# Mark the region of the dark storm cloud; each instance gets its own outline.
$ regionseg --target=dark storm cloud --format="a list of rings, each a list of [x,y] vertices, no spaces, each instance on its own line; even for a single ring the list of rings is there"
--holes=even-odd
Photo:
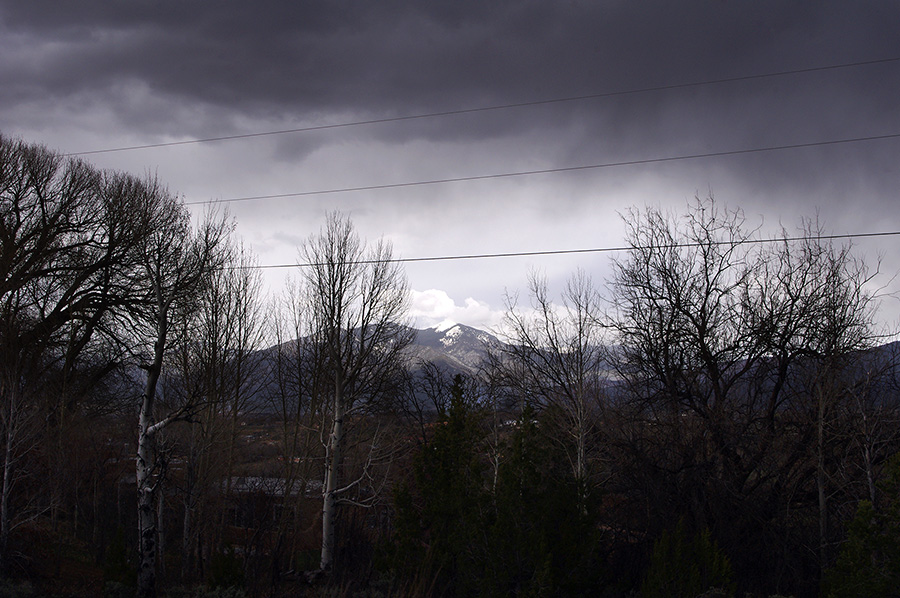
[[[214,136],[245,132],[255,118],[290,126],[396,116],[676,84],[900,55],[900,5],[895,2],[700,2],[457,1],[413,3],[328,1],[287,3],[280,0],[253,2],[54,2],[0,1],[0,25],[10,47],[0,54],[0,101],[12,105],[53,101],[105,106],[116,127],[153,141],[161,136]],[[525,162],[530,167],[552,167],[660,157],[890,133],[900,130],[896,99],[900,94],[900,64],[889,64],[414,121],[279,138],[272,159],[290,162],[326,144],[374,139],[394,145],[421,139],[460,144],[506,138],[541,147],[541,158]],[[733,171],[758,185],[813,178],[821,152],[805,151],[734,161]],[[839,160],[820,176],[839,179],[886,155],[875,143]],[[447,171],[446,177],[523,169],[517,155],[499,155],[480,172]],[[171,106],[191,107],[182,113]]]
[[[900,11],[895,3],[739,2],[441,2],[416,4],[329,1],[293,3],[271,0],[267,2],[4,2],[0,14],[4,26],[43,55],[39,74],[21,72],[30,66],[3,65],[4,80],[22,80],[48,94],[100,91],[123,80],[141,82],[157,92],[219,108],[302,117],[343,112],[367,115],[387,115],[528,100],[879,57],[898,51],[895,29]],[[1,94],[16,93],[14,84]]]
[[[0,131],[74,151],[266,131],[665,86],[900,56],[900,3],[893,1],[820,1],[448,0],[443,2],[357,1],[109,1],[0,0]],[[89,156],[102,167],[157,173],[174,189],[195,200],[277,194],[661,158],[900,132],[900,62],[842,69],[304,133]],[[408,187],[231,204],[240,226],[270,264],[295,259],[295,243],[317,228],[325,211],[337,208],[351,213],[368,236],[391,235],[407,256],[620,245],[616,211],[643,204],[683,207],[687,197],[709,191],[771,227],[820,210],[827,225],[842,232],[900,227],[895,191],[900,181],[897,139],[882,141],[443,185]],[[417,289],[446,289],[458,302],[471,295],[480,300],[524,281],[524,269],[448,263],[415,269]],[[571,269],[575,262],[559,260],[548,266],[558,273]]]

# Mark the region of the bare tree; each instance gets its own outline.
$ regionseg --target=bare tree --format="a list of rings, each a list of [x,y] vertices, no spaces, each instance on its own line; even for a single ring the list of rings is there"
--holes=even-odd
[[[764,245],[746,225],[742,212],[723,209],[712,200],[699,200],[678,220],[651,209],[626,216],[630,249],[625,258],[615,262],[611,322],[616,332],[618,378],[622,381],[622,421],[617,438],[633,460],[629,475],[650,494],[646,499],[663,518],[687,514],[695,526],[710,526],[732,553],[774,554],[771,536],[761,525],[795,525],[788,514],[799,508],[810,516],[819,511],[820,549],[825,533],[825,422],[831,420],[833,402],[840,396],[842,363],[854,352],[869,346],[875,338],[872,321],[874,298],[867,290],[871,276],[847,248],[835,248],[819,237],[817,229],[805,224],[803,241]],[[806,553],[798,548],[783,551],[797,561]],[[679,513],[667,512],[664,504],[678,504]],[[762,542],[753,547],[746,539]]]
[[[628,419],[638,423],[638,432],[624,436],[622,441],[640,453],[637,463],[644,463],[637,475],[656,475],[667,479],[647,487],[664,487],[676,480],[682,503],[694,521],[706,523],[711,502],[707,493],[748,494],[768,478],[756,468],[778,444],[758,436],[758,426],[774,422],[779,402],[784,400],[783,380],[764,385],[744,384],[765,361],[768,348],[754,329],[760,325],[753,303],[752,285],[759,280],[757,255],[741,213],[721,210],[714,202],[698,200],[679,222],[655,210],[625,215],[630,249],[625,259],[615,261],[611,321],[616,333],[618,378],[626,385],[629,401],[622,407],[630,411]],[[774,371],[785,378],[788,363],[783,361]],[[772,420],[760,420],[758,408]]]
[[[317,521],[310,523],[303,518],[305,497],[320,487],[324,449],[320,440],[323,423],[323,387],[327,373],[322,363],[323,354],[315,349],[311,319],[302,285],[295,279],[289,279],[282,297],[277,298],[273,309],[274,315],[272,356],[270,362],[268,397],[279,426],[280,454],[280,466],[277,472],[286,490],[276,532],[273,554],[273,583],[279,583],[281,565],[286,562],[290,571],[296,566],[296,560],[282,555],[293,555],[306,537],[313,534]]]
[[[26,508],[13,515],[10,501],[23,460],[36,445],[38,434],[48,426],[63,426],[67,416],[116,363],[114,356],[104,362],[97,351],[87,360],[81,358],[99,332],[112,340],[113,310],[130,301],[128,281],[123,278],[132,247],[140,240],[142,234],[133,221],[135,179],[124,175],[100,173],[79,160],[65,159],[44,149],[0,137],[0,397],[0,420],[4,448],[2,490],[0,494],[0,560],[5,558],[10,529],[38,511]],[[52,479],[49,495],[51,503],[58,498],[59,480]],[[43,418],[35,418],[39,409],[44,409]],[[63,434],[48,434],[48,438],[61,438]]]
[[[0,294],[2,314],[0,361],[2,372],[0,379],[0,422],[3,434],[3,478],[0,493],[0,563],[5,571],[9,534],[16,524],[11,509],[11,496],[18,477],[23,470],[20,464],[36,443],[37,381],[59,354],[51,349],[60,329],[76,315],[70,300],[93,289],[79,277],[67,275],[71,265],[65,251],[92,230],[87,208],[96,197],[98,176],[82,163],[68,162],[44,149],[0,138],[0,229],[2,253],[0,257]]]
[[[534,408],[553,407],[562,415],[563,446],[568,454],[573,476],[583,485],[588,481],[588,453],[601,407],[606,366],[604,356],[603,328],[599,319],[602,313],[599,297],[588,275],[580,270],[570,278],[558,305],[552,301],[546,279],[532,273],[529,281],[531,310],[521,310],[513,298],[508,299],[506,321],[508,339],[504,348],[505,356],[499,363],[509,374],[505,377],[518,387],[521,396],[530,398]]]
[[[184,406],[202,396],[202,402],[190,426],[178,444],[184,455],[184,474],[179,486],[183,506],[182,547],[182,576],[190,576],[195,565],[202,522],[197,511],[211,510],[212,496],[219,497],[224,487],[227,491],[234,470],[240,417],[246,417],[255,407],[250,400],[261,389],[263,375],[259,358],[255,353],[263,343],[262,308],[260,294],[261,276],[247,250],[232,240],[222,245],[224,267],[210,272],[208,283],[201,288],[195,308],[188,313],[180,313],[178,324],[182,329],[178,345],[173,348],[169,375],[165,377],[164,396]],[[206,519],[208,532],[221,530],[222,517],[208,512]],[[221,536],[218,532],[207,536]],[[205,537],[208,544],[213,538]]]
[[[325,468],[323,484],[322,542],[320,570],[331,571],[335,556],[335,524],[336,510],[344,495],[360,486],[369,474],[366,468],[353,481],[341,480],[342,452],[345,447],[345,424],[348,416],[385,393],[402,365],[401,352],[413,339],[411,328],[405,326],[408,298],[408,290],[404,273],[392,255],[391,245],[382,239],[367,250],[348,218],[337,213],[330,213],[320,233],[311,237],[301,248],[301,258],[307,265],[303,272],[304,297],[311,323],[314,348],[323,356],[318,360],[325,368],[328,391],[322,431],[329,430],[325,440]]]
[[[427,445],[430,439],[429,426],[438,414],[446,411],[449,389],[453,382],[449,374],[436,363],[432,361],[423,360],[414,363],[405,371],[397,408],[405,423],[415,435],[417,444]]]
[[[156,595],[157,514],[155,508],[158,489],[163,479],[161,468],[164,464],[157,458],[156,443],[161,432],[173,422],[187,418],[205,400],[203,396],[186,396],[180,404],[169,406],[163,414],[159,412],[157,389],[168,352],[177,341],[180,330],[173,325],[177,314],[195,311],[212,273],[223,266],[224,253],[220,250],[230,230],[224,219],[217,219],[211,212],[196,231],[192,228],[189,214],[179,199],[152,180],[147,182],[142,210],[139,214],[141,224],[149,233],[145,243],[135,248],[136,254],[134,276],[146,300],[134,312],[134,320],[142,347],[147,347],[141,367],[145,372],[145,381],[140,403],[136,465],[136,480],[138,496],[139,545],[138,596],[150,598]]]
[[[830,562],[829,547],[829,470],[838,467],[837,463],[828,463],[830,436],[843,435],[843,431],[833,429],[835,424],[843,425],[836,416],[846,410],[842,404],[852,401],[852,397],[864,391],[868,376],[876,373],[859,367],[858,352],[872,348],[880,337],[875,328],[876,296],[870,289],[877,271],[871,273],[865,262],[854,256],[851,245],[836,247],[832,242],[821,239],[824,233],[820,224],[814,221],[806,221],[801,229],[803,240],[792,245],[786,241],[774,252],[777,265],[773,272],[778,283],[769,285],[783,304],[788,297],[800,299],[801,311],[795,312],[792,322],[796,350],[804,360],[803,392],[811,398],[815,435],[816,486],[818,509],[818,552],[820,569],[824,570]],[[854,411],[854,416],[865,417],[865,408]]]

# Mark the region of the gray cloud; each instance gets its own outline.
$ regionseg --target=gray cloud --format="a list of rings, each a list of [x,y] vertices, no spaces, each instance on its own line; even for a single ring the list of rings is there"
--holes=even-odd
[[[740,3],[692,2],[689,8],[668,2],[567,2],[426,3],[413,9],[401,3],[335,2],[289,3],[272,0],[268,2],[128,2],[4,2],[1,15],[6,30],[22,34],[55,55],[39,78],[47,90],[98,89],[122,78],[132,78],[185,100],[255,109],[387,112],[406,106],[428,109],[458,105],[461,99],[478,103],[530,99],[652,82],[670,82],[705,76],[725,76],[762,67],[788,67],[867,58],[897,49],[892,26],[900,10],[890,4],[758,2],[749,7]]]
[[[82,1],[66,2],[0,0],[0,131],[69,151],[265,131],[634,89],[900,56],[900,6],[895,2],[673,1],[452,1],[416,3],[321,0],[317,2]],[[191,146],[90,156],[100,166],[156,173],[190,199],[225,198],[615,162],[900,132],[900,62],[469,114]],[[818,210],[837,229],[897,227],[898,141],[884,141],[502,180],[231,205],[243,233],[257,241],[263,262],[290,261],[296,254],[290,242],[317,229],[325,210],[350,210],[367,236],[390,235],[406,255],[503,251],[619,243],[617,210],[635,203],[681,204],[688,196],[708,190],[773,224]],[[525,262],[499,273],[492,265],[410,269],[430,288],[445,288],[457,302],[524,281]],[[561,273],[581,263],[562,259],[547,267]]]

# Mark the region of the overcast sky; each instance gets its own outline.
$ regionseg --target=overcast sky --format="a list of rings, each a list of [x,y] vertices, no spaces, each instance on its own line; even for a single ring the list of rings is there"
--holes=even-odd
[[[900,3],[893,1],[569,1],[555,0],[407,2],[306,1],[93,1],[0,0],[0,133],[70,153],[376,120],[600,94],[604,97],[220,141],[84,155],[98,167],[155,174],[188,202],[296,193],[306,195],[228,203],[240,233],[264,265],[295,263],[298,244],[321,227],[328,210],[347,212],[364,238],[391,238],[396,252],[405,258],[600,248],[623,244],[621,213],[631,206],[656,206],[681,212],[692,196],[713,192],[720,203],[744,210],[749,221],[767,232],[817,214],[828,230],[839,234],[900,230],[900,141],[897,137],[782,150],[498,178],[319,194],[309,192],[616,163],[900,134],[900,60],[770,77],[750,76],[900,58]],[[589,272],[600,287],[609,275],[609,253],[413,263],[406,266],[420,328],[448,319],[486,328],[497,322],[505,294],[524,290],[529,270],[541,270],[556,289],[579,267]],[[883,253],[883,283],[900,270],[900,236],[858,241],[858,251],[873,263]],[[266,270],[266,282],[276,292],[288,270]],[[884,319],[896,318],[898,299],[887,298]],[[738,80],[694,86],[684,84],[725,79]]]

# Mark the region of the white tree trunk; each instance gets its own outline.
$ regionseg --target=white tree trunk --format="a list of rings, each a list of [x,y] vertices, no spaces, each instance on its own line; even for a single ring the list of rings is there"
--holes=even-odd
[[[165,313],[165,305],[160,301],[160,315],[158,324],[153,363],[147,369],[147,377],[139,414],[138,441],[136,464],[136,484],[138,504],[139,548],[139,560],[137,598],[156,598],[157,513],[154,508],[158,481],[153,478],[156,464],[154,436],[166,423],[154,421],[153,415],[157,384],[161,373],[168,323]]]
[[[152,443],[152,438],[149,433],[150,423],[149,411],[153,402],[145,396],[139,418],[139,436],[136,463],[136,481],[138,501],[139,549],[138,593],[139,598],[154,598],[156,594],[155,582],[156,548],[157,533],[154,500],[155,489],[152,477],[155,458]]]
[[[320,568],[323,572],[331,571],[334,560],[335,536],[336,496],[339,480],[338,471],[341,455],[344,410],[343,397],[339,387],[335,393],[334,414],[331,433],[326,446],[325,469],[325,476],[323,488],[323,501],[322,540]]]

